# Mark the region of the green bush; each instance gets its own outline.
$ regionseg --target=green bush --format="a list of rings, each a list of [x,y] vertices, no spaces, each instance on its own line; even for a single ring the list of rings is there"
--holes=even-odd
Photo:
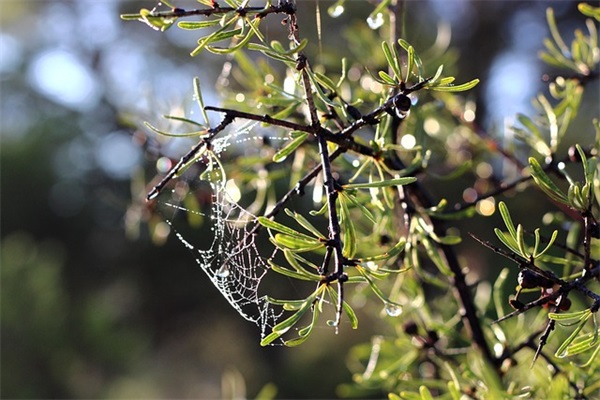
[[[445,72],[454,69],[455,53],[437,43],[422,51],[401,38],[396,28],[401,8],[393,0],[380,1],[363,26],[354,26],[347,55],[314,55],[316,46],[309,42],[293,1],[249,7],[248,1],[227,0],[225,6],[210,0],[201,0],[199,9],[156,9],[121,16],[125,19],[140,21],[159,31],[175,28],[198,31],[198,43],[191,56],[208,51],[224,58],[219,85],[223,106],[205,105],[202,94],[207,82],[193,81],[201,119],[167,116],[190,127],[186,132],[165,132],[147,122],[146,127],[159,135],[198,137],[198,143],[157,182],[146,198],[168,222],[150,225],[174,230],[213,282],[240,315],[262,327],[261,344],[299,345],[309,339],[315,327],[326,323],[336,330],[345,323],[358,329],[360,313],[376,311],[371,300],[380,302],[396,334],[392,338],[373,332],[373,340],[348,351],[355,381],[339,387],[339,396],[358,397],[387,392],[390,399],[469,398],[591,398],[600,394],[597,311],[600,307],[598,223],[600,125],[596,116],[583,115],[588,124],[572,146],[564,145],[590,85],[598,85],[600,54],[597,29],[600,9],[582,3],[578,9],[587,16],[586,31],[577,30],[570,46],[563,40],[551,9],[546,12],[551,35],[540,58],[559,73],[545,76],[548,92],[533,99],[537,115],[518,114],[512,132],[521,142],[520,147],[505,147],[476,124],[476,109],[463,95],[479,83],[477,78],[458,83]],[[490,281],[469,278],[470,261],[463,249],[476,247],[497,253],[511,263],[511,268],[485,267]],[[537,206],[540,200],[553,208],[533,230],[512,219],[509,209]],[[482,236],[464,234],[457,228],[493,214],[497,209],[504,224]],[[467,190],[473,178],[482,183],[467,202],[452,204],[451,195],[457,186]],[[264,32],[270,20],[280,20],[283,41],[268,40]],[[492,168],[498,159],[518,171],[512,177]],[[306,294],[292,299],[283,286],[291,281]],[[344,11],[344,1],[340,0],[327,10],[334,17]],[[513,280],[518,280],[515,295],[510,294]]]

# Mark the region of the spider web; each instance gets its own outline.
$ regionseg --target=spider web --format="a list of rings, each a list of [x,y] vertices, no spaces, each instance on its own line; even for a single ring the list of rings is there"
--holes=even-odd
[[[270,268],[267,260],[275,256],[276,248],[266,257],[259,252],[257,244],[257,234],[252,230],[257,224],[257,217],[247,210],[234,200],[227,186],[225,173],[218,157],[233,144],[241,144],[248,150],[248,142],[257,139],[264,140],[264,137],[250,136],[250,132],[255,123],[246,128],[213,141],[211,156],[197,159],[195,164],[186,171],[187,176],[192,176],[190,183],[195,180],[204,184],[204,189],[200,188],[198,194],[192,185],[184,184],[185,190],[172,189],[168,199],[159,201],[172,212],[162,212],[166,216],[166,222],[170,225],[176,236],[193,254],[197,263],[226,300],[243,318],[256,324],[261,329],[261,339],[269,334],[279,318],[283,314],[283,310],[275,309],[265,295],[261,295],[259,289],[261,282]],[[188,221],[194,218],[202,218],[204,227],[207,223],[210,227],[210,235],[189,233],[175,224],[175,220],[181,221],[186,216]],[[207,197],[207,189],[210,193],[209,211],[205,213],[198,209],[188,207],[185,200],[186,196]],[[205,180],[198,180],[198,170],[214,172],[201,175]],[[269,137],[268,139],[287,140],[287,137]],[[191,242],[202,242],[198,246]]]

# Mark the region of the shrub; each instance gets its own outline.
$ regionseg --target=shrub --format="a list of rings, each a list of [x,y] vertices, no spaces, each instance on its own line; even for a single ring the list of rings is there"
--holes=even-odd
[[[546,12],[551,35],[540,58],[560,73],[544,76],[549,92],[535,97],[536,115],[518,114],[511,131],[521,142],[518,148],[505,146],[476,124],[476,109],[462,94],[479,84],[478,78],[459,83],[445,72],[452,69],[454,54],[445,47],[418,51],[395,30],[400,8],[394,1],[380,1],[367,19],[369,27],[357,27],[350,47],[356,50],[340,59],[312,54],[293,1],[252,7],[248,1],[228,0],[224,6],[212,0],[200,0],[200,9],[160,8],[122,16],[162,31],[174,27],[198,31],[199,40],[191,56],[208,51],[224,58],[219,85],[223,106],[205,105],[199,79],[193,84],[202,119],[167,116],[191,127],[187,132],[164,132],[147,122],[146,127],[160,135],[197,137],[198,143],[152,187],[147,197],[153,210],[158,210],[231,305],[244,317],[261,327],[261,344],[296,346],[305,342],[322,319],[336,331],[344,321],[357,329],[358,314],[352,300],[368,294],[380,302],[396,332],[395,338],[374,334],[372,341],[349,351],[356,372],[354,382],[339,388],[340,395],[355,396],[386,392],[390,399],[464,398],[502,398],[524,396],[539,398],[590,398],[600,393],[597,354],[600,349],[596,316],[600,305],[598,240],[600,236],[598,221],[600,123],[588,116],[587,128],[570,147],[565,145],[589,85],[597,85],[600,56],[597,28],[600,9],[580,4],[587,31],[577,30],[569,47],[562,38],[551,8]],[[497,253],[513,265],[493,275],[491,281],[469,279],[470,262],[460,251],[465,245]],[[510,210],[527,203],[538,190],[553,209],[533,230],[513,220]],[[456,227],[491,215],[498,209],[502,224],[482,237],[462,234]],[[263,27],[279,18],[286,41],[268,40]],[[451,195],[458,186],[472,194],[465,202],[452,204]],[[293,299],[284,285],[291,280],[306,293]],[[518,172],[510,176],[492,166],[506,161]],[[328,8],[332,16],[344,12],[342,0]],[[506,293],[516,275],[516,294]],[[477,180],[474,189],[464,182]]]

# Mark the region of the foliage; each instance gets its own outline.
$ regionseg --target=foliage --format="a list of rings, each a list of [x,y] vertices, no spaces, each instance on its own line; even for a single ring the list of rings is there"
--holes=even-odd
[[[147,200],[154,203],[165,191],[169,202],[190,215],[200,215],[200,205],[187,204],[179,191],[167,191],[185,171],[200,164],[200,179],[209,183],[214,196],[228,196],[228,176],[255,198],[251,212],[239,211],[236,230],[243,215],[243,236],[236,236],[232,254],[254,251],[247,243],[259,232],[268,233],[273,256],[263,257],[265,270],[308,285],[306,297],[290,299],[267,294],[265,302],[273,321],[261,339],[262,346],[279,342],[296,347],[307,340],[324,315],[333,316],[327,323],[336,329],[346,320],[355,330],[360,322],[347,290],[369,292],[383,304],[397,337],[374,336],[372,342],[352,349],[348,355],[356,372],[354,382],[339,388],[342,396],[358,396],[387,392],[390,399],[471,398],[507,398],[519,396],[566,398],[590,398],[600,393],[597,313],[600,308],[598,222],[600,183],[598,160],[600,125],[597,118],[589,122],[587,134],[564,155],[563,144],[582,105],[587,86],[598,82],[600,54],[596,21],[586,19],[587,32],[577,30],[569,47],[562,37],[551,9],[546,13],[551,35],[540,58],[562,72],[546,79],[549,91],[534,98],[537,116],[517,115],[518,126],[512,128],[528,153],[527,165],[475,125],[473,111],[461,95],[478,84],[478,78],[456,85],[454,76],[446,76],[447,48],[420,51],[398,36],[394,24],[399,8],[391,1],[381,1],[368,18],[371,32],[354,39],[364,52],[360,58],[348,53],[340,62],[314,63],[291,1],[250,6],[248,1],[228,0],[226,6],[204,0],[200,9],[145,10],[122,16],[161,31],[174,27],[197,31],[199,39],[192,56],[208,51],[234,63],[235,90],[224,91],[224,108],[203,104],[200,82],[194,84],[203,122],[172,116],[193,126],[186,135],[197,135],[199,142],[151,189]],[[486,282],[467,284],[467,266],[456,248],[464,239],[447,223],[491,214],[496,204],[505,227],[494,230],[503,248],[473,235],[472,247],[481,244],[517,265],[517,293],[509,301],[514,311],[505,313],[507,268],[494,279],[491,297],[485,296]],[[517,168],[522,177],[512,182],[499,171],[490,176],[486,191],[479,192],[471,201],[453,206],[444,195],[434,200],[428,182],[458,180],[478,164],[501,156]],[[537,189],[558,209],[549,238],[537,227],[531,233],[521,224],[515,225],[509,210]],[[252,131],[258,125],[285,143],[251,158],[237,156],[218,141],[227,132]],[[290,43],[268,40],[262,29],[266,20],[282,15]],[[307,213],[292,200],[312,188],[315,208]],[[467,161],[446,148],[449,137],[472,155]],[[233,255],[222,262],[216,275],[222,279],[229,277]],[[598,20],[598,9],[582,3],[579,11]],[[421,128],[427,120],[444,128],[435,135]],[[539,298],[521,303],[519,294],[540,291]],[[339,15],[345,3],[339,1],[329,8],[330,14]],[[222,115],[220,124],[211,123],[207,111]],[[511,207],[501,200],[516,188]],[[348,79],[350,69],[362,71],[360,79]],[[226,199],[232,208],[241,208],[237,200]],[[435,173],[436,164],[444,169],[445,177]],[[174,135],[148,125],[157,134]],[[582,234],[563,234],[578,227]],[[394,40],[381,40],[386,31]]]

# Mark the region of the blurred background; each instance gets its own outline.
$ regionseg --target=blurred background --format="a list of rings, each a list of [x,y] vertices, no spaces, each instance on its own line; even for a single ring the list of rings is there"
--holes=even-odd
[[[144,216],[146,186],[156,171],[151,135],[134,127],[145,120],[158,124],[161,115],[187,109],[192,101],[192,77],[199,76],[205,87],[205,104],[218,105],[218,94],[209,90],[219,73],[222,60],[209,54],[188,57],[197,40],[195,33],[173,29],[161,34],[140,23],[120,21],[119,14],[157,6],[153,1],[87,0],[23,1],[0,1],[1,255],[1,398],[213,398],[241,395],[254,396],[268,383],[276,385],[279,398],[332,398],[339,384],[352,380],[345,357],[352,345],[393,329],[376,315],[362,317],[358,331],[344,330],[338,335],[326,327],[301,348],[259,347],[259,329],[237,316],[176,239],[151,237]],[[541,75],[548,70],[536,57],[547,34],[544,9],[552,5],[567,43],[576,27],[583,27],[583,18],[576,11],[576,1],[406,1],[406,40],[421,47],[432,44],[439,29],[451,30],[451,45],[459,51],[457,82],[480,78],[483,82],[469,94],[477,104],[479,124],[491,132],[500,132],[515,112],[531,112],[530,98],[542,88]],[[298,1],[299,21],[304,36],[315,39],[315,7],[320,5],[323,22],[322,51],[340,45],[340,31],[350,32],[354,23],[365,20],[374,7],[366,1],[348,0],[344,15],[334,20],[325,11],[333,2]],[[185,141],[167,148],[173,157],[181,154],[190,143]],[[198,2],[172,0],[182,8],[197,8]],[[273,16],[270,27],[278,31],[279,17]],[[484,230],[494,224],[478,219]]]

